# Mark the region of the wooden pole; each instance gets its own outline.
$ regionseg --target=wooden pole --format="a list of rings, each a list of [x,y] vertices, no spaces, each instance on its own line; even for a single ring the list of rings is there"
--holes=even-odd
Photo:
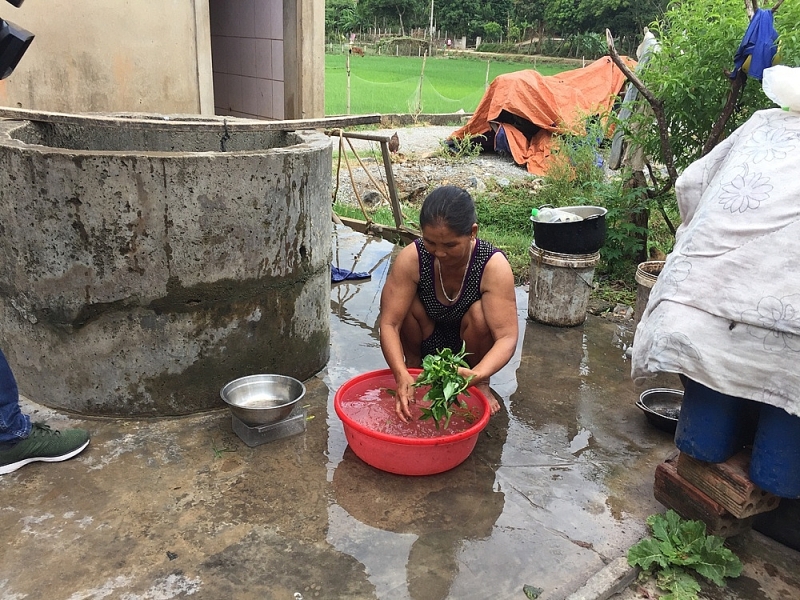
[[[381,141],[381,148],[387,179],[387,185],[390,195],[392,211],[397,229],[403,228],[403,216],[399,201],[397,194],[389,150],[387,141]]]
[[[398,229],[408,229],[404,224],[404,219],[397,191],[388,144],[390,137],[386,136],[361,132],[344,132],[340,130],[334,130],[330,131],[326,131],[326,134],[353,139],[358,139],[379,142],[381,146],[381,150],[387,181],[388,193],[394,219]],[[345,161],[349,170],[349,163],[345,154]]]
[[[351,54],[348,52],[346,59],[346,114],[349,115],[351,110],[350,93],[350,81],[351,83],[350,75],[351,71],[350,66],[350,58]]]
[[[344,147],[342,134],[342,130],[340,128],[339,133],[339,140],[336,173],[335,186],[332,197],[332,198],[335,203],[338,193],[341,167],[342,155],[344,151]]]
[[[386,199],[386,200],[392,202],[387,192],[382,185],[377,182],[374,178],[370,172],[361,160],[351,141],[350,137],[347,137],[347,142],[356,159],[364,172],[367,176],[370,181],[375,187],[378,193]]]
[[[427,49],[423,57],[422,66],[419,84],[419,90],[417,98],[417,102],[416,111],[418,113],[422,111],[422,93],[423,89],[424,73],[427,56]]]
[[[371,219],[368,212],[365,207],[358,191],[352,171],[349,160],[345,152],[344,157],[346,166],[349,174],[354,194],[364,216],[367,221],[367,223],[371,223]]]
[[[490,62],[490,60],[487,60],[487,66],[485,80],[485,89],[488,89],[489,83]]]

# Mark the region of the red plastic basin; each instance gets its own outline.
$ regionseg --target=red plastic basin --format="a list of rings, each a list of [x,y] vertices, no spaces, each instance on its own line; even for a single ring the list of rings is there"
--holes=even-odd
[[[351,379],[341,386],[334,396],[334,407],[338,416],[342,420],[347,441],[354,453],[362,460],[373,467],[389,472],[402,475],[431,475],[449,470],[464,462],[475,447],[479,434],[486,426],[490,417],[489,403],[484,394],[474,387],[469,388],[469,395],[460,397],[472,410],[481,411],[477,420],[465,429],[454,429],[451,433],[446,429],[436,437],[416,437],[395,435],[373,430],[353,419],[347,412],[347,403],[361,399],[366,390],[381,388],[393,389],[396,385],[391,370],[385,369],[365,373]],[[420,401],[425,392],[424,387],[416,391]],[[415,376],[421,373],[421,369],[409,369],[410,373]]]

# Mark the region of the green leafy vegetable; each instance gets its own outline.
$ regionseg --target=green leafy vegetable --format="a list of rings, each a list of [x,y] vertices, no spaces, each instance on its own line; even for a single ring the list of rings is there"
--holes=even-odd
[[[453,413],[453,405],[460,406],[459,395],[463,393],[469,395],[466,391],[472,378],[465,378],[458,373],[458,367],[470,368],[465,360],[466,352],[465,344],[459,353],[454,353],[449,347],[438,350],[436,354],[426,356],[423,360],[423,369],[413,385],[418,388],[429,384],[430,388],[423,399],[430,402],[430,406],[422,409],[421,421],[432,417],[437,429],[443,419],[443,428],[447,428]]]
[[[534,600],[538,599],[544,589],[530,585],[526,584],[523,587],[523,591],[529,600]]]
[[[706,533],[706,525],[700,521],[684,520],[673,510],[668,510],[665,515],[658,514],[652,515],[646,519],[653,536],[643,539],[628,550],[628,564],[642,568],[644,578],[657,573],[656,583],[660,589],[670,592],[661,600],[696,600],[701,587],[691,574],[690,569],[721,587],[725,585],[724,577],[738,577],[742,571],[742,563],[730,550],[724,547],[724,539]]]

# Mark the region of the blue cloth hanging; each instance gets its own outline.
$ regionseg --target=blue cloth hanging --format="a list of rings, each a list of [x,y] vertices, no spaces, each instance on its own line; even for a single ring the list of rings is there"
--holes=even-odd
[[[331,270],[331,278],[332,284],[346,280],[362,280],[371,278],[370,274],[366,272],[355,272],[340,268],[332,265]]]
[[[730,79],[735,79],[742,68],[748,56],[752,58],[747,73],[748,75],[760,81],[763,75],[763,70],[772,66],[772,62],[777,50],[776,42],[779,34],[774,27],[774,20],[772,11],[768,9],[758,9],[751,20],[739,47],[734,55],[734,70],[730,75]]]

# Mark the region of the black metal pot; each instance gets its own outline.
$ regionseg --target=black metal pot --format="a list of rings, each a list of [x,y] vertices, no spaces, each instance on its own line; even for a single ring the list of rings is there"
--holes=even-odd
[[[636,406],[642,410],[650,423],[661,430],[674,434],[677,427],[684,391],[664,388],[655,388],[642,392]]]
[[[556,223],[537,222],[532,216],[534,244],[540,249],[561,254],[591,254],[596,252],[604,245],[606,237],[606,225],[605,216],[607,211],[604,207],[590,206],[566,206],[557,209],[577,214],[583,218],[579,221]]]

